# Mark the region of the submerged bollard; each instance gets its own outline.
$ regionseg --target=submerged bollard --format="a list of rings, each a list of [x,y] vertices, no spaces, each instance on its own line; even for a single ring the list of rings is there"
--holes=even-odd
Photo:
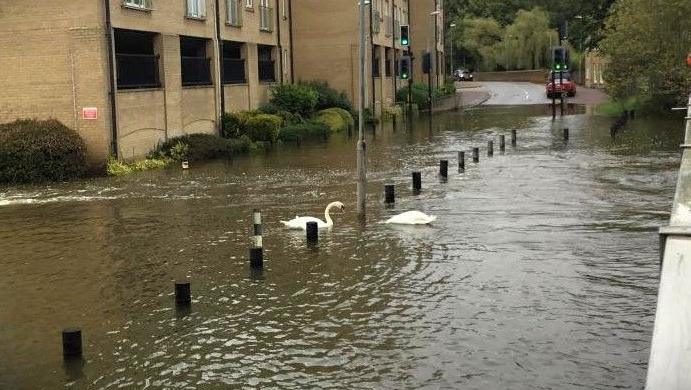
[[[66,358],[78,358],[82,356],[82,336],[80,328],[67,328],[62,331],[62,336],[63,356]]]
[[[190,282],[184,281],[176,281],[175,284],[175,300],[177,305],[184,306],[191,304],[191,289]]]
[[[629,113],[629,117],[631,120],[635,119],[635,110],[630,110]]]
[[[385,185],[385,203],[390,204],[396,203],[395,202],[395,189],[394,185]]]
[[[569,128],[564,128],[563,131],[563,136],[565,141],[568,141],[569,139]]]
[[[318,244],[319,237],[318,230],[318,226],[317,222],[307,222],[306,227],[306,233],[307,243],[310,245],[314,245]]]
[[[465,169],[465,152],[461,151],[459,151],[458,154],[458,165],[459,169]]]
[[[479,148],[475,147],[474,149],[473,147],[473,162],[475,163],[479,163]]]
[[[516,130],[512,130],[511,137],[511,143],[514,148],[517,144],[517,132]]]
[[[500,135],[499,137],[499,141],[500,151],[503,152],[505,151],[505,135]]]
[[[250,264],[251,268],[256,269],[261,269],[263,266],[263,249],[262,228],[261,211],[257,209],[253,209],[253,231],[252,244],[250,248]]]
[[[492,141],[488,141],[488,151],[487,153],[489,157],[492,157],[494,154],[494,142]]]
[[[413,172],[412,174],[413,186],[413,191],[418,194],[421,190],[421,172]]]
[[[447,178],[448,176],[448,160],[440,160],[440,164],[439,173],[442,178]]]

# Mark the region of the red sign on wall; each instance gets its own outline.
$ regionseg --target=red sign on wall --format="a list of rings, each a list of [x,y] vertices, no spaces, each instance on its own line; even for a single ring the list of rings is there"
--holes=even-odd
[[[87,120],[97,120],[98,118],[98,108],[96,107],[86,107],[82,108],[82,119]]]

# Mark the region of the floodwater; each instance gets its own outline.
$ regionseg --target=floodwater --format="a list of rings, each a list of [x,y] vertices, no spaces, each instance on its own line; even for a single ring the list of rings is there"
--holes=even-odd
[[[653,325],[659,269],[657,228],[668,221],[680,157],[683,123],[636,120],[614,141],[608,136],[611,119],[589,116],[583,108],[553,124],[544,107],[488,107],[446,114],[367,131],[369,160],[368,213],[364,224],[355,215],[355,141],[342,134],[328,143],[283,147],[268,154],[194,166],[190,171],[170,170],[40,187],[0,188],[0,389],[226,388],[547,389],[638,389],[643,386]],[[326,204],[337,199],[347,204],[346,213],[335,215],[335,228],[322,232],[318,248],[307,247],[303,234],[286,231],[278,221],[300,215],[321,216]],[[247,262],[253,208],[263,210],[266,265],[263,273],[251,273]],[[61,354],[60,330],[71,325],[83,328],[84,361],[65,364]],[[431,227],[396,227],[378,223],[393,214],[415,208],[439,216]],[[174,280],[190,279],[194,301],[190,310],[176,310],[172,296]],[[457,173],[456,151],[482,146],[481,161]],[[487,140],[506,133],[508,150],[503,155],[495,138],[495,157],[486,157]],[[397,203],[392,209],[383,205],[383,184],[396,183]],[[423,171],[423,192],[415,197],[409,189],[412,170]],[[439,159],[449,157],[451,169],[447,183],[437,177]],[[510,147],[510,129],[518,130],[518,147]],[[564,143],[561,128],[570,127],[570,141]]]

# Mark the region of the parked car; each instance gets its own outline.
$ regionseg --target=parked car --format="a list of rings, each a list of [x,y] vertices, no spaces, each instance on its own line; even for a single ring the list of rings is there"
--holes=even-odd
[[[576,96],[577,88],[576,83],[572,81],[570,72],[562,72],[561,77],[559,72],[551,71],[548,77],[546,88],[546,92],[547,98],[556,98],[560,97],[565,92],[567,96],[572,97]],[[552,77],[554,73],[554,85],[552,82]]]
[[[457,81],[473,81],[474,77],[471,71],[470,71],[466,69],[459,69],[454,71],[454,79]]]

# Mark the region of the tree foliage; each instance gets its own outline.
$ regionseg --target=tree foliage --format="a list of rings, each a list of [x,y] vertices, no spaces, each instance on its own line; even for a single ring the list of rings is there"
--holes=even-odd
[[[691,70],[686,66],[685,59],[691,47],[691,2],[687,0],[618,0],[613,7],[611,15],[607,20],[605,30],[606,36],[601,43],[602,50],[611,60],[605,75],[610,95],[619,100],[636,97],[657,107],[668,108],[676,104],[684,103],[691,88]]]

